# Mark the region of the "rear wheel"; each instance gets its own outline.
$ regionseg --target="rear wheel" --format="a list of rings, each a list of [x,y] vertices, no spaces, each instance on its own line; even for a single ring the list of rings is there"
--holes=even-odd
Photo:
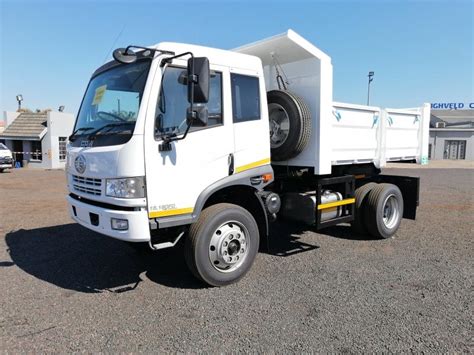
[[[399,227],[402,219],[404,206],[403,199],[400,189],[396,185],[383,183],[376,186],[369,192],[367,199],[367,204],[364,212],[365,218],[365,223],[368,230],[371,235],[378,238],[389,238],[395,234]]]
[[[185,258],[189,268],[195,276],[211,286],[224,286],[240,280],[251,268],[259,248],[259,235],[257,223],[251,214],[240,206],[226,203],[221,203],[206,208],[201,214],[197,222],[191,226],[185,244]]]
[[[364,217],[364,211],[366,204],[367,196],[370,191],[378,184],[371,182],[361,186],[355,190],[355,203],[354,220],[351,224],[352,229],[356,234],[363,235],[367,235],[368,231],[365,224]]]

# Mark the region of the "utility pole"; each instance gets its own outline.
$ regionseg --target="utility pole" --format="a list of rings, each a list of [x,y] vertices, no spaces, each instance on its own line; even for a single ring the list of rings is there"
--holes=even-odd
[[[369,106],[370,102],[370,84],[373,80],[374,73],[373,71],[369,71],[368,76],[368,85],[367,102],[367,106]]]

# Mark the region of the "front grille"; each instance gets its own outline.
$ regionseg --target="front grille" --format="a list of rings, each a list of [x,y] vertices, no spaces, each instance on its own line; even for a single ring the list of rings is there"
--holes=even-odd
[[[9,157],[0,157],[0,164],[11,164],[13,161],[13,159]]]
[[[91,195],[100,196],[101,194],[102,179],[89,178],[75,175],[72,176],[73,180],[73,186],[74,190],[75,190],[82,193]]]

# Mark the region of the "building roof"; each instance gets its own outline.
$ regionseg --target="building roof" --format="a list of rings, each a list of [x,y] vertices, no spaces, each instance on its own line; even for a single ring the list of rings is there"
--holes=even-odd
[[[6,127],[4,131],[0,134],[0,138],[7,139],[32,140],[41,140],[46,132],[47,128],[47,113],[21,113],[11,124]]]
[[[454,128],[474,128],[474,110],[433,110],[432,108],[431,112],[430,127],[436,127],[436,122],[445,122],[447,128],[451,127]]]

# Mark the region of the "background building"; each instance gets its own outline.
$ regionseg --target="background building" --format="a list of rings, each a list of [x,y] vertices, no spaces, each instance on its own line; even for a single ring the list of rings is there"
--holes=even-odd
[[[445,159],[474,160],[474,140],[473,136],[474,130],[474,103],[461,106],[473,108],[467,109],[436,109],[436,107],[445,107],[454,104],[432,104],[430,127],[429,152],[429,158],[434,160]]]
[[[66,160],[66,150],[67,138],[72,132],[75,119],[73,115],[69,113],[49,111],[50,112],[37,113],[25,112],[21,113],[17,112],[4,112],[4,117],[6,124],[4,131],[0,135],[0,142],[3,142],[14,154],[15,160],[23,166],[37,167],[51,169],[64,168]]]

